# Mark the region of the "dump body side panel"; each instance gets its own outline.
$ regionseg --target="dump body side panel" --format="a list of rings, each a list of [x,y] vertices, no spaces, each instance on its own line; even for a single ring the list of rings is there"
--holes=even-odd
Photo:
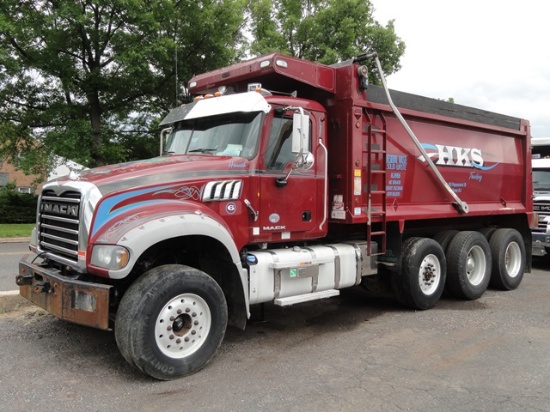
[[[333,223],[360,223],[375,222],[377,217],[368,215],[385,209],[387,222],[415,220],[493,215],[527,214],[531,217],[532,199],[530,136],[529,123],[521,119],[400,92],[392,92],[403,116],[449,186],[470,207],[467,214],[461,213],[453,203],[456,203],[429,167],[428,163],[392,110],[380,88],[371,85],[366,91],[360,89],[354,66],[337,68],[337,93],[334,100],[328,100],[330,161],[330,197],[333,201],[332,207],[346,212],[331,213]],[[343,204],[334,205],[334,199],[343,199]],[[368,153],[369,141],[373,152]]]

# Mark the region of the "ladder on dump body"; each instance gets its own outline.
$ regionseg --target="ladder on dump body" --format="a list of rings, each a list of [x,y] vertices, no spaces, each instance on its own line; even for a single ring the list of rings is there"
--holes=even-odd
[[[366,144],[363,149],[363,159],[366,155],[367,188],[366,192],[367,198],[367,255],[372,256],[386,254],[386,242],[387,238],[386,229],[386,197],[387,175],[386,143],[387,141],[386,124],[386,119],[381,111],[374,111],[368,112],[367,109],[363,109],[365,120],[367,120],[366,133],[366,140]],[[372,241],[378,242],[378,249],[376,253],[372,253]]]

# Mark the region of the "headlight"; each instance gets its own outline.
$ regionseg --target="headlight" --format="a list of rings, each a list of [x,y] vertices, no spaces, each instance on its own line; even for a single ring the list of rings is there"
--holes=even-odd
[[[99,267],[116,270],[124,268],[127,264],[129,260],[129,251],[124,247],[116,245],[96,245],[93,249],[91,261],[92,264]]]

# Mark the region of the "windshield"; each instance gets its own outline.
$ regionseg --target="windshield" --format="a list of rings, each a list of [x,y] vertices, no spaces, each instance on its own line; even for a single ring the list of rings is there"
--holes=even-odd
[[[197,118],[180,122],[176,126],[168,138],[166,146],[166,154],[203,154],[236,156],[250,159],[255,155],[263,116],[262,112],[232,113],[202,118]]]
[[[538,170],[534,169],[533,172],[533,186],[535,191],[550,191],[550,170]]]

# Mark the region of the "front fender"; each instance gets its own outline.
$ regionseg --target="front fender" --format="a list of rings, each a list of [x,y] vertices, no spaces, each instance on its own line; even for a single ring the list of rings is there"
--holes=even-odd
[[[242,266],[239,253],[230,230],[216,214],[202,205],[189,202],[178,202],[178,210],[170,210],[165,207],[156,209],[155,212],[144,209],[126,217],[124,220],[107,225],[109,227],[98,232],[90,246],[87,255],[91,257],[91,252],[94,244],[116,244],[126,247],[130,252],[130,259],[126,267],[120,270],[110,270],[107,275],[113,279],[122,279],[128,275],[141,255],[152,246],[168,239],[192,235],[206,236],[215,239],[225,246],[239,274],[246,305],[248,308],[247,277],[246,271]],[[89,265],[90,271],[102,276],[106,273]]]
[[[195,210],[163,211],[156,214],[134,215],[128,218],[122,230],[123,222],[115,224],[101,235],[95,238],[91,245],[96,244],[116,244],[126,247],[131,253],[130,261],[125,269],[109,271],[109,277],[113,279],[121,279],[128,275],[141,254],[150,247],[162,241],[172,238],[191,235],[200,235],[214,238],[223,244],[228,251],[234,264],[242,269],[240,256],[232,236],[226,225],[212,213],[208,213],[195,206]],[[91,251],[87,254],[91,256]]]
[[[250,315],[249,308],[248,271],[243,268],[240,255],[230,231],[227,227],[213,216],[197,211],[193,213],[173,215],[151,220],[144,224],[131,230],[117,243],[129,249],[133,258],[128,266],[133,267],[137,259],[148,249],[152,246],[167,239],[184,236],[200,235],[214,239],[223,245],[228,252],[240,280],[240,289],[237,281],[234,282],[234,297],[240,291],[242,298],[235,301],[245,303],[237,309],[235,313],[242,314],[243,317],[237,316],[230,323],[243,329],[247,319]]]

